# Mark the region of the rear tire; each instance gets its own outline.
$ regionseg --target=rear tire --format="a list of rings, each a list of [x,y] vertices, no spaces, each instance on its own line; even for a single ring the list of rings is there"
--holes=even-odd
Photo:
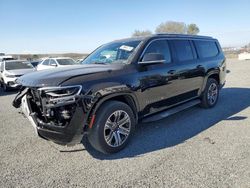
[[[127,104],[117,101],[108,101],[103,104],[97,112],[95,117],[95,121],[93,125],[89,130],[88,139],[91,145],[97,150],[103,153],[115,153],[123,149],[128,143],[133,134],[135,129],[135,125],[136,121],[132,110]]]
[[[216,80],[212,78],[208,78],[205,89],[201,97],[201,107],[206,108],[211,108],[215,106],[218,100],[219,96],[219,86],[217,80]]]

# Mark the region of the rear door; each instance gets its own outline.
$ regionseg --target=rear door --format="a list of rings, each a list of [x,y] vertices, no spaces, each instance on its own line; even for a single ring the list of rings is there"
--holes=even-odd
[[[200,89],[203,83],[204,69],[204,67],[200,66],[198,63],[197,54],[193,43],[192,40],[184,39],[174,39],[169,41],[173,49],[173,60],[176,66],[175,67],[175,74],[177,75],[178,79],[178,92],[176,92],[177,97],[176,101],[179,102],[187,100],[194,97],[198,96],[199,89]]]

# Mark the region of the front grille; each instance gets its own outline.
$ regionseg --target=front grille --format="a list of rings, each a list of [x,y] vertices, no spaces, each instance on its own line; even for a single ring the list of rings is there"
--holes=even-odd
[[[55,106],[56,107],[50,106],[49,107],[47,99],[48,100],[44,95],[40,96],[40,91],[36,88],[30,88],[30,102],[31,110],[35,115],[36,118],[38,122],[38,126],[44,127],[57,126],[63,127],[69,124],[74,113],[76,108],[76,104],[64,105],[59,107]]]

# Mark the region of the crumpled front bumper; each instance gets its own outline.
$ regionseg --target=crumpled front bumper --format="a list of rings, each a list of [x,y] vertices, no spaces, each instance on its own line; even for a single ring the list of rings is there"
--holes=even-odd
[[[21,107],[22,111],[27,118],[30,122],[34,129],[36,134],[40,137],[54,142],[61,145],[72,145],[80,143],[83,136],[84,120],[85,114],[82,107],[78,106],[76,107],[75,112],[72,117],[70,121],[66,126],[62,126],[52,125],[48,123],[46,123],[42,121],[37,117],[35,112],[33,112],[26,94],[28,90],[24,90],[13,102],[13,106],[18,107],[17,103],[21,101]]]

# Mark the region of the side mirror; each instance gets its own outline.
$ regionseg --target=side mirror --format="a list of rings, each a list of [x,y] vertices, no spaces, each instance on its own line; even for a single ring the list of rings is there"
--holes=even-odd
[[[51,66],[56,67],[57,67],[57,64],[51,64]]]
[[[158,53],[148,53],[144,55],[142,61],[139,62],[139,64],[153,64],[164,63],[165,61],[164,56],[162,54]]]

